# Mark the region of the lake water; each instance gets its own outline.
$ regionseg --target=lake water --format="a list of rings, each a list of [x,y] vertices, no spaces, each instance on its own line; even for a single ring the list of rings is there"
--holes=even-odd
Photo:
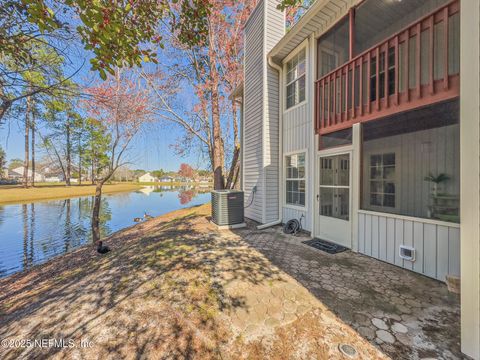
[[[58,255],[68,252],[91,242],[90,219],[93,201],[93,196],[76,198],[46,201],[24,204],[19,204],[0,206],[0,277],[24,270]],[[206,190],[199,190],[183,188],[157,187],[149,186],[133,192],[106,194],[102,196],[101,214],[100,218],[102,237],[135,224],[134,218],[143,216],[145,212],[150,215],[157,216],[182,208],[203,204],[210,201],[210,193]]]

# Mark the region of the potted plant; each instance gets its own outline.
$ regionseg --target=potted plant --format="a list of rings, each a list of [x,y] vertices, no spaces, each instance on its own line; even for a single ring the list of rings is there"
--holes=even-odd
[[[428,212],[428,217],[431,218],[434,216],[434,209],[435,201],[438,196],[439,184],[443,183],[449,180],[450,178],[447,174],[441,173],[436,176],[434,174],[430,173],[429,175],[424,178],[424,180],[433,183],[432,194],[431,192],[432,200],[432,206],[429,207]]]

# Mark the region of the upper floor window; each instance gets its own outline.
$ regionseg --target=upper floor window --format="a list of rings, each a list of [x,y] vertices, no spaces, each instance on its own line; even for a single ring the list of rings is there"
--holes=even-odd
[[[306,96],[305,92],[306,80],[306,51],[307,50],[303,49],[294,56],[291,60],[287,62],[286,96],[286,107],[287,109],[300,103],[304,101]]]

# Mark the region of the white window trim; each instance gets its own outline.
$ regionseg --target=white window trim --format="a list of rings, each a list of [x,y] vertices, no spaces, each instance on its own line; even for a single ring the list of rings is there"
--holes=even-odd
[[[400,181],[399,177],[400,171],[400,152],[398,148],[394,146],[390,148],[381,150],[370,150],[364,153],[364,157],[368,157],[368,164],[370,164],[371,156],[374,155],[381,155],[389,153],[395,153],[395,180],[394,178],[395,186],[395,207],[379,206],[371,205],[370,200],[371,191],[370,190],[370,186],[368,186],[368,190],[366,194],[367,198],[368,204],[369,209],[364,209],[361,205],[360,210],[364,211],[368,211],[384,213],[391,213],[393,214],[397,211],[399,211],[399,204],[398,200],[400,199],[400,187],[399,185]],[[364,173],[366,176],[364,180],[370,185],[370,167],[369,165],[367,171]]]
[[[309,95],[309,88],[308,84],[310,77],[308,73],[309,65],[309,59],[308,38],[307,38],[283,60],[283,74],[284,79],[283,83],[284,91],[284,99],[283,112],[285,113],[293,110],[307,103]],[[296,55],[305,49],[305,99],[297,104],[294,105],[288,108],[287,105],[287,88],[290,83],[287,83],[287,63],[293,59]],[[299,79],[297,78],[295,81]]]
[[[304,212],[308,211],[308,196],[307,198],[308,192],[308,149],[301,149],[289,152],[284,152],[283,159],[283,167],[282,171],[283,177],[282,185],[283,201],[283,207]],[[294,155],[300,155],[305,154],[305,175],[304,179],[305,183],[305,205],[296,205],[287,203],[286,198],[286,193],[287,189],[286,185],[287,179],[286,173],[287,169],[286,164],[286,157]],[[292,179],[295,180],[303,180],[301,179]]]

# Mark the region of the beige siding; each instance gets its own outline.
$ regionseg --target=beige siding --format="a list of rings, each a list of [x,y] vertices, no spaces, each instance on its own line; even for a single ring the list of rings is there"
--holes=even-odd
[[[460,94],[461,164],[461,273],[461,317],[462,351],[474,359],[480,359],[480,94],[480,1],[462,0],[460,4],[461,28],[461,89]]]

